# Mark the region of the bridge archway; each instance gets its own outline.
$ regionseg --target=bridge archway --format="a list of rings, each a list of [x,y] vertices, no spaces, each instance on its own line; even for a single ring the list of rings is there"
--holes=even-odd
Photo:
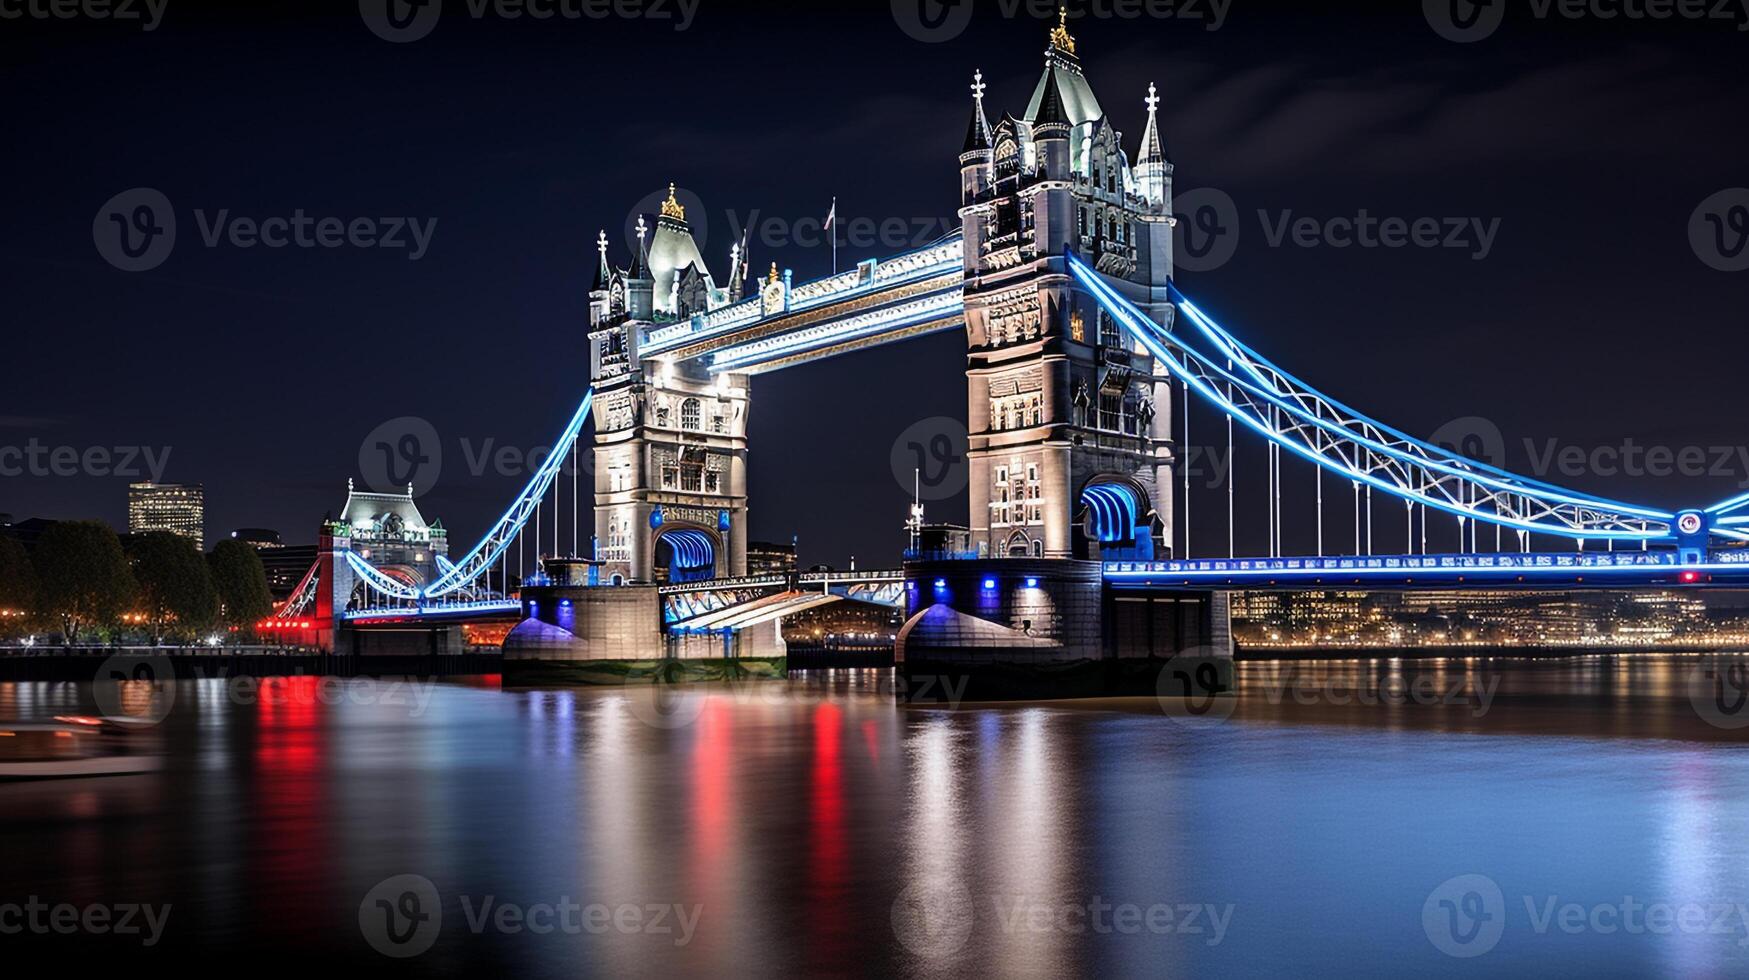
[[[1078,505],[1081,509],[1079,524],[1087,539],[1089,556],[1105,560],[1151,560],[1155,557],[1152,530],[1152,513],[1147,492],[1133,481],[1107,477],[1097,477],[1084,486],[1078,498]]]
[[[706,580],[716,577],[718,556],[723,551],[721,538],[716,532],[697,526],[675,525],[663,527],[652,541],[652,568],[656,569],[659,580],[664,574],[668,583],[677,583]]]

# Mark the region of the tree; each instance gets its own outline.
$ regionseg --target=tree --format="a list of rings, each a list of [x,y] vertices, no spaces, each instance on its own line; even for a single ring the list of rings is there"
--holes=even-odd
[[[59,624],[66,645],[75,645],[83,631],[113,623],[135,596],[135,583],[117,534],[105,524],[93,521],[60,522],[49,527],[38,541],[33,558],[38,584],[37,593],[38,607],[46,618]]]
[[[34,608],[36,601],[37,585],[35,572],[28,553],[17,539],[0,535],[0,631],[9,633],[21,625],[20,618]]]
[[[252,632],[256,623],[272,614],[273,602],[264,567],[256,550],[242,541],[227,539],[220,542],[208,557],[213,583],[220,606],[219,613],[223,621],[245,633]]]
[[[128,550],[138,588],[138,607],[152,627],[155,641],[161,641],[173,624],[180,635],[195,635],[210,627],[218,612],[218,600],[208,563],[197,546],[188,538],[167,532],[152,532],[137,537],[130,544]]]

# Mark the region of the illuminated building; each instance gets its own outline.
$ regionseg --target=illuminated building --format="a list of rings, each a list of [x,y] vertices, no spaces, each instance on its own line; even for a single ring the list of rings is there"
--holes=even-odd
[[[789,575],[797,572],[797,559],[795,546],[791,544],[779,544],[767,542],[749,542],[747,546],[747,566],[746,571],[748,575]]]
[[[128,532],[134,535],[160,531],[166,531],[188,538],[204,549],[204,490],[200,484],[157,484],[147,482],[130,484]]]
[[[1672,591],[1633,592],[1598,590],[1564,592],[1492,590],[1426,590],[1399,592],[1259,592],[1235,594],[1232,600],[1234,634],[1249,647],[1350,646],[1379,648],[1476,644],[1536,647],[1592,646],[1715,645],[1741,644],[1749,627],[1740,611],[1710,610],[1700,593]]]

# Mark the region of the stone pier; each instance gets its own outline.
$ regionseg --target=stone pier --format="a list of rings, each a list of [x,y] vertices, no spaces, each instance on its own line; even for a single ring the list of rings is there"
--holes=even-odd
[[[1098,562],[1063,559],[996,559],[916,562],[905,565],[907,621],[898,635],[895,657],[902,692],[908,700],[977,700],[1174,694],[1188,683],[1193,693],[1210,693],[1231,688],[1232,650],[1225,593],[1202,591],[1119,591],[1106,585]]]

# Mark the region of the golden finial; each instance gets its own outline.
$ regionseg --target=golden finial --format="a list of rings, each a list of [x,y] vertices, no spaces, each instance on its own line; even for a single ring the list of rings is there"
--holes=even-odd
[[[676,198],[677,189],[675,184],[671,182],[669,195],[667,199],[661,206],[661,213],[663,217],[683,221],[685,220],[685,209]]]
[[[1063,51],[1071,55],[1076,54],[1076,44],[1075,40],[1066,29],[1067,12],[1066,7],[1059,7],[1059,24],[1051,31],[1050,40],[1053,48]]]
[[[778,283],[780,276],[777,264],[774,260],[771,266],[767,282],[769,284]]]

